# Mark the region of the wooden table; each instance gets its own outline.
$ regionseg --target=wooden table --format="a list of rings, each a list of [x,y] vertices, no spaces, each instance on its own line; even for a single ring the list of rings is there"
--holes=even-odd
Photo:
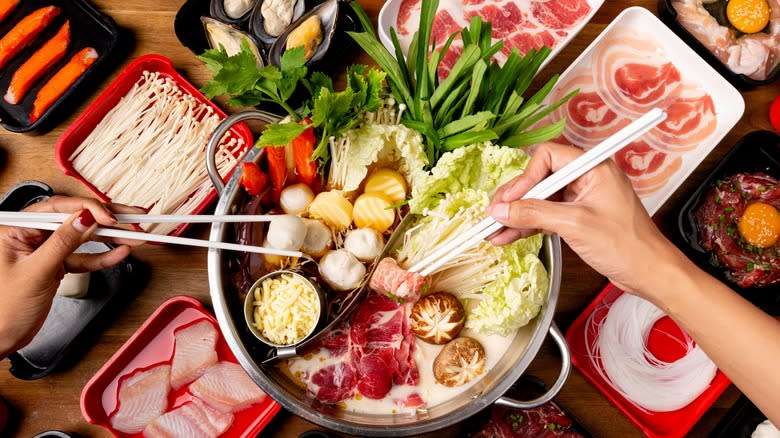
[[[89,424],[82,418],[79,408],[79,398],[82,387],[103,364],[159,305],[171,296],[185,294],[209,303],[205,251],[173,247],[144,247],[134,251],[135,256],[153,267],[148,285],[86,352],[78,364],[37,381],[20,381],[9,375],[7,360],[0,364],[0,394],[14,407],[16,423],[15,436],[29,437],[44,430],[57,429],[87,436],[110,436],[104,429]],[[181,45],[174,34],[172,21],[183,0],[92,0],[100,9],[114,18],[119,25],[135,34],[136,44],[130,56],[116,65],[110,78],[96,84],[92,96],[54,130],[41,136],[15,134],[0,130],[0,147],[5,153],[1,167],[0,191],[5,191],[20,180],[33,179],[44,181],[61,193],[87,196],[91,193],[75,180],[62,174],[54,162],[54,147],[58,138],[84,109],[131,60],[148,53],[160,53],[172,59],[174,64],[186,77],[200,87],[210,75],[191,52]],[[758,129],[771,129],[767,112],[772,98],[780,93],[779,83],[743,93],[747,109],[742,120],[690,177],[656,216],[657,222],[670,236],[676,212],[684,199],[741,136]],[[605,437],[643,436],[640,431],[574,369],[557,401],[578,419],[594,436]],[[607,282],[592,270],[566,247],[562,288],[555,320],[564,331]],[[623,8],[636,3],[656,12],[655,0],[636,1],[607,1],[589,24],[558,56],[540,76],[545,79],[554,72],[562,72]],[[704,436],[710,432],[739,396],[739,391],[732,386],[717,401],[692,430],[691,436]],[[281,412],[261,435],[273,437],[292,437],[316,427],[289,413]],[[559,355],[549,341],[528,371],[552,384],[559,371]],[[360,0],[371,15],[377,16],[382,0]],[[206,228],[202,226],[194,229],[191,235],[206,238]]]

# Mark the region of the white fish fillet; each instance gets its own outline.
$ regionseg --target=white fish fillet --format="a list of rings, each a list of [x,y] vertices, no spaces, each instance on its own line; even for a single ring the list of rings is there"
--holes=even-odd
[[[212,408],[199,399],[195,398],[193,400],[161,416],[145,428],[143,437],[152,438],[215,438],[225,433],[235,420],[233,414],[220,412]]]
[[[218,410],[225,412],[237,412],[253,404],[263,401],[267,396],[255,383],[238,364],[227,362],[221,362],[212,366],[197,380],[190,387],[190,392]]]
[[[209,366],[217,363],[218,359],[216,349],[216,344],[219,334],[213,324],[209,320],[205,320],[175,332],[175,348],[171,373],[171,386],[175,389],[179,388],[201,376]]]
[[[143,431],[145,427],[156,419],[166,411],[168,403],[169,384],[171,365],[163,364],[144,371],[135,371],[133,375],[123,380],[118,392],[119,405],[118,409],[111,418],[112,427],[117,430],[128,433],[134,433]]]

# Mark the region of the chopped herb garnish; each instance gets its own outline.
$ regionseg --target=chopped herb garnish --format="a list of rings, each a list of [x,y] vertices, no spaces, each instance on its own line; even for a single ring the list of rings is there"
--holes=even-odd
[[[401,297],[397,296],[391,292],[388,292],[387,295],[388,298],[397,303],[402,304],[404,303],[404,299]]]
[[[752,262],[748,262],[746,266],[746,272],[752,272],[754,269],[754,264]]]
[[[715,224],[712,224],[712,229],[713,231],[717,231],[719,228],[718,224],[717,223],[713,223]]]
[[[734,211],[732,207],[727,207],[724,209],[725,213],[732,213]]]
[[[759,185],[757,188],[758,191],[761,192],[765,192],[767,189],[767,187],[763,185]]]
[[[735,235],[734,228],[730,226],[726,226],[725,229],[727,234],[732,237]]]
[[[769,263],[762,263],[762,269],[766,271],[771,270],[771,264]]]
[[[719,216],[719,222],[724,223],[725,221],[725,215],[721,214]]]
[[[717,204],[721,204],[720,203],[722,199],[720,196],[721,195],[716,195],[715,197],[715,201]]]
[[[716,180],[716,182],[715,183],[718,188],[721,188],[723,183],[723,181],[721,180]]]

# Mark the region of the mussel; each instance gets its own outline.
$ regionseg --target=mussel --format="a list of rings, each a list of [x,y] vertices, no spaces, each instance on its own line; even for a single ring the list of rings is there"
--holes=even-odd
[[[282,54],[293,47],[304,46],[308,63],[316,62],[324,57],[328,50],[337,26],[339,11],[339,0],[327,0],[299,18],[278,37],[272,46],[269,53],[269,62],[279,66]]]
[[[264,65],[263,59],[259,45],[252,36],[233,26],[209,17],[201,17],[207,39],[211,48],[218,49],[220,45],[224,47],[229,57],[241,52],[241,46],[244,41],[248,43],[257,60],[257,67],[261,69]]]
[[[249,22],[249,30],[254,36],[267,45],[273,44],[276,40],[290,25],[301,17],[305,12],[305,0],[259,0],[254,7]]]
[[[240,24],[245,22],[249,19],[251,11],[254,7],[257,0],[211,0],[210,5],[210,15],[218,20],[231,24]]]

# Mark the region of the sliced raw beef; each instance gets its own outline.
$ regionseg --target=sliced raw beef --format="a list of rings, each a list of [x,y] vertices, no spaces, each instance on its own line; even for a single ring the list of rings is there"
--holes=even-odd
[[[542,30],[537,32],[520,32],[513,34],[509,39],[505,40],[505,44],[501,51],[505,54],[508,55],[512,48],[516,48],[521,55],[525,55],[533,49],[538,50],[545,46],[551,48],[555,46],[557,39],[554,35],[547,30]]]
[[[573,27],[580,23],[590,11],[590,7],[586,0],[532,0],[532,12],[535,18],[548,27],[554,29],[565,29]]]
[[[669,61],[662,48],[651,40],[635,38],[604,38],[594,51],[591,67],[595,85],[606,104],[620,117],[639,117],[654,107],[665,108],[677,98],[678,88],[681,84],[681,76],[677,68]]]
[[[179,329],[175,333],[175,347],[171,371],[171,386],[175,389],[179,388],[201,376],[206,369],[218,361],[216,345],[219,335],[218,331],[210,321],[204,319],[192,325]]]
[[[382,295],[371,294],[357,309],[348,324],[332,332],[313,349],[327,351],[327,359],[320,355],[309,355],[291,360],[290,368],[299,370],[299,376],[316,399],[324,403],[333,404],[352,397],[358,393],[367,398],[378,399],[385,398],[394,385],[416,385],[419,380],[419,373],[413,358],[414,338],[408,323],[408,314],[414,302],[407,302],[402,305]],[[424,404],[418,394],[396,402],[400,407],[415,407]]]
[[[421,4],[421,0],[402,0],[399,6],[398,14],[396,20],[397,31],[399,35],[404,36],[411,35],[416,29],[415,23],[411,21],[413,16],[417,18],[416,22],[419,23],[419,17]]]
[[[642,140],[630,144],[614,155],[615,161],[630,179],[635,192],[640,196],[651,194],[666,185],[669,180],[679,169],[682,163],[681,157],[671,155],[655,150]]]
[[[431,33],[431,42],[435,42],[437,46],[443,45],[453,33],[460,31],[463,27],[462,25],[457,23],[451,14],[445,10],[439,10],[436,14],[433,21]]]
[[[370,279],[369,286],[376,292],[405,300],[410,299],[415,301],[419,298],[427,280],[420,274],[407,271],[400,267],[396,261],[390,257],[386,257],[379,262]]]
[[[246,373],[239,365],[231,362],[220,362],[208,368],[204,374],[189,387],[191,393],[213,407],[223,412],[238,412],[253,404],[263,401],[267,396]]]
[[[466,19],[470,21],[473,16],[481,16],[485,21],[490,21],[492,25],[492,34],[494,39],[504,39],[517,30],[525,22],[525,15],[515,2],[510,2],[503,5],[489,4],[484,6],[477,10],[471,10],[466,12]]]
[[[233,413],[223,413],[212,408],[197,398],[194,397],[192,401],[162,415],[144,429],[144,438],[216,438],[226,432],[233,422],[234,418]]]
[[[166,364],[161,364],[145,370],[138,370],[121,379],[118,394],[119,405],[117,409],[111,416],[111,424],[114,429],[127,433],[135,433],[143,431],[145,427],[156,419],[166,411],[168,404],[168,395],[170,388],[169,384],[171,367]]]
[[[437,71],[439,78],[443,79],[446,78],[462,52],[463,48],[462,40],[458,39],[452,43],[447,52],[442,58],[439,65],[438,71]]]
[[[567,119],[563,134],[570,143],[587,150],[597,145],[627,125],[631,121],[620,117],[606,105],[598,93],[590,75],[586,74],[574,77],[559,85],[553,93],[551,100],[556,101],[578,89],[579,93],[553,112],[550,121],[554,122],[566,117]]]
[[[688,87],[681,92],[679,97],[672,102],[666,109],[667,119],[647,134],[646,139],[649,144],[662,151],[669,152],[681,152],[692,150],[709,140],[716,130],[717,126],[717,118],[713,101],[710,95],[699,88]]]

